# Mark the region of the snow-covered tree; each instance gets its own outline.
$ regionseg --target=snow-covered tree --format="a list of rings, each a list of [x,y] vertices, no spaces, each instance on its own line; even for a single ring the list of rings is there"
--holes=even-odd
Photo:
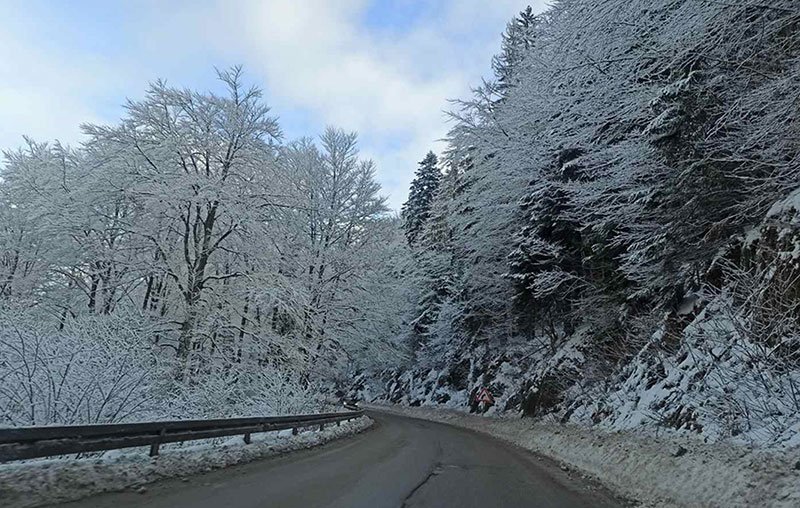
[[[402,206],[403,227],[410,246],[415,243],[423,227],[430,217],[432,203],[440,185],[441,173],[439,169],[437,156],[432,152],[428,152],[420,163],[410,187],[408,200]]]
[[[75,148],[29,141],[25,148],[6,152],[0,179],[0,382],[0,423],[67,423],[112,421],[151,417],[204,416],[299,410],[318,405],[320,392],[353,369],[371,368],[402,357],[404,287],[397,283],[404,269],[406,247],[397,220],[389,217],[372,162],[359,157],[355,135],[331,127],[318,139],[282,144],[280,130],[257,88],[245,86],[240,68],[219,72],[224,93],[202,93],[155,82],[142,100],[129,102],[119,125],[84,125],[87,141]],[[61,386],[76,393],[48,393],[46,386]],[[36,370],[21,377],[20,364]],[[98,376],[86,369],[102,369],[107,376]],[[89,345],[105,334],[94,352]],[[109,397],[105,408],[98,398],[104,393]]]
[[[501,52],[492,58],[492,67],[497,82],[495,86],[498,93],[502,96],[506,93],[508,88],[518,84],[518,74],[523,63],[525,56],[529,54],[534,43],[536,34],[535,28],[540,21],[532,11],[531,5],[527,7],[522,11],[507,24],[505,31],[501,36]]]
[[[526,11],[509,23],[493,65],[496,75],[458,105],[446,155],[465,169],[455,174],[458,191],[433,209],[446,210],[444,218],[428,222],[444,224],[450,257],[436,257],[436,249],[422,249],[415,259],[418,311],[411,330],[425,339],[416,341],[418,364],[433,368],[412,375],[439,380],[413,396],[438,401],[443,387],[467,371],[469,382],[453,384],[464,392],[496,379],[498,365],[518,376],[493,385],[509,406],[533,412],[560,410],[566,419],[576,412],[599,419],[615,411],[607,406],[620,403],[605,391],[619,378],[642,389],[660,380],[650,367],[702,355],[697,330],[688,325],[701,309],[708,309],[697,321],[732,327],[740,318],[730,318],[725,299],[758,302],[762,288],[743,298],[742,281],[780,272],[775,288],[786,295],[784,264],[777,259],[794,233],[791,219],[776,219],[775,207],[798,186],[798,157],[796,108],[799,44],[795,7],[789,0],[770,3],[560,0],[538,17]],[[649,410],[669,424],[691,429],[699,414],[719,418],[695,402],[676,406],[666,399]],[[747,259],[777,241],[778,257],[763,252],[771,269],[749,266]],[[751,386],[736,404],[751,404],[760,389]],[[730,263],[756,272],[746,276],[723,267]],[[629,384],[613,395],[634,398]],[[650,380],[636,380],[633,373],[649,372]],[[764,324],[744,317],[746,329]],[[741,373],[742,363],[723,367]],[[793,343],[793,331],[786,331],[785,343]]]

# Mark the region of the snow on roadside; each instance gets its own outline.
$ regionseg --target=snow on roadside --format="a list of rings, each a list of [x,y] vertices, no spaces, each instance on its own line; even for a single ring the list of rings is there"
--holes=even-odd
[[[76,459],[50,459],[0,465],[0,507],[25,508],[80,499],[98,493],[138,488],[143,489],[145,484],[168,478],[188,476],[317,446],[367,430],[374,422],[365,416],[338,426],[329,424],[323,431],[304,431],[293,437],[290,431],[284,431],[252,435],[252,443],[246,446],[241,436],[232,437],[221,443],[174,447],[162,446],[161,455],[150,458],[145,448],[109,452],[98,458]]]
[[[509,416],[497,417],[476,416],[453,410],[399,406],[375,405],[375,409],[392,413],[446,423],[482,432],[532,451],[552,458],[592,476],[624,497],[639,500],[644,506],[655,507],[689,506],[720,507],[800,507],[800,453],[796,450],[792,452],[758,450],[716,443],[712,445],[677,436],[647,436],[630,432],[611,432],[571,424],[565,425]]]

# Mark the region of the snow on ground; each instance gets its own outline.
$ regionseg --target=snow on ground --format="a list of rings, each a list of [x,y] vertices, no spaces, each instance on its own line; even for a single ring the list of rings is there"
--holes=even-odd
[[[294,437],[290,431],[252,434],[252,444],[246,445],[241,436],[199,444],[185,443],[189,446],[162,445],[160,456],[148,457],[148,447],[108,452],[98,458],[37,460],[0,465],[0,506],[20,508],[74,500],[103,492],[147,488],[143,485],[167,478],[187,476],[266,458],[293,451],[318,446],[334,440],[361,432],[369,428],[374,423],[367,416],[348,422],[343,422],[341,426],[329,425],[322,431],[314,430],[302,431]]]
[[[712,507],[800,507],[800,452],[756,449],[718,443],[710,445],[688,436],[653,436],[630,432],[612,432],[570,424],[565,425],[507,415],[502,417],[476,416],[453,410],[382,405],[375,405],[380,410],[454,425],[479,431],[562,462],[565,466],[591,476],[624,497],[639,500],[641,505],[651,507],[695,506]]]

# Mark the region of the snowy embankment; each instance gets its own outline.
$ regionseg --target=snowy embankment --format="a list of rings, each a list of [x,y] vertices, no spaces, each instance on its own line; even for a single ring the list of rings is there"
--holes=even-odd
[[[98,458],[55,460],[39,460],[22,463],[0,465],[0,506],[20,508],[75,500],[99,493],[132,489],[144,492],[147,484],[163,479],[188,476],[317,446],[364,431],[374,423],[366,416],[339,425],[331,425],[320,431],[307,431],[294,435],[287,431],[252,435],[252,444],[246,445],[240,436],[227,439],[222,442],[180,446],[162,445],[162,455],[150,458],[147,453],[147,448],[109,452]]]
[[[638,500],[642,505],[652,507],[685,506],[733,507],[738,506],[800,507],[800,452],[791,452],[756,450],[721,444],[709,445],[687,437],[669,436],[648,436],[631,432],[610,432],[570,424],[564,425],[510,416],[498,417],[475,416],[453,410],[381,405],[374,405],[378,410],[449,424],[482,432],[559,461],[567,468],[592,476],[622,496]]]

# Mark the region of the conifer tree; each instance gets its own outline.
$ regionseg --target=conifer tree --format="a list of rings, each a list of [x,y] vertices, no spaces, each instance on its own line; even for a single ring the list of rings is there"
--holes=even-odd
[[[410,188],[408,201],[402,207],[403,226],[409,245],[414,245],[424,225],[430,217],[432,202],[440,185],[441,175],[439,169],[437,156],[430,150],[425,157],[419,164]]]
[[[508,23],[505,31],[502,35],[501,52],[493,57],[492,67],[497,80],[496,91],[503,97],[508,88],[515,85],[518,80],[517,75],[519,71],[519,67],[525,55],[533,45],[535,28],[539,22],[537,17],[529,5]]]

